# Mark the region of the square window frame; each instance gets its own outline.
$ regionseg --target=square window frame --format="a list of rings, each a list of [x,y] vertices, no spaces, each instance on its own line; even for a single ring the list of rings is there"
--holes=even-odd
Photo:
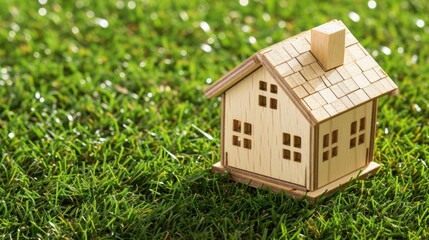
[[[291,151],[288,149],[283,149],[283,159],[287,160],[291,160]]]
[[[234,119],[233,120],[233,131],[236,132],[241,133],[241,121]]]
[[[268,106],[267,105],[267,97],[262,95],[259,95],[258,101],[258,105],[264,107]]]
[[[294,155],[294,162],[299,162],[299,164],[302,160],[302,156],[300,152],[296,152],[295,150]]]
[[[365,127],[366,123],[366,118],[364,117],[360,119],[359,127],[359,131],[364,131],[366,126]]]
[[[283,133],[283,145],[287,146],[291,146],[291,135],[288,133]]]
[[[277,109],[277,101],[278,103],[277,99],[273,98],[270,98],[270,108],[273,109]]]
[[[350,148],[351,149],[355,147],[356,147],[356,138],[354,137],[350,139],[349,149]]]
[[[244,131],[243,129],[244,134],[251,135],[252,135],[252,124],[245,122],[244,123]]]
[[[332,148],[331,153],[331,158],[333,158],[337,156],[338,156],[338,147],[336,146]]]
[[[273,84],[270,84],[270,92],[276,94],[278,93],[278,89],[277,85]]]
[[[328,161],[329,159],[329,150],[327,150],[323,152],[322,156],[322,160],[324,161]]]
[[[358,140],[358,145],[364,144],[365,142],[365,133],[363,133],[359,135]]]
[[[329,132],[327,135],[326,133],[323,137],[323,143],[322,147],[324,148],[329,147]]]
[[[251,149],[252,147],[251,148],[252,144],[252,141],[250,139],[244,138],[243,141],[243,147],[247,149]]]
[[[294,135],[294,147],[297,148],[301,148],[301,137],[299,136]]]
[[[334,144],[338,142],[338,130],[334,130],[332,133],[332,139],[331,137],[332,144]]]
[[[232,143],[234,146],[241,147],[241,142],[239,136],[233,135]]]
[[[357,121],[353,121],[351,124],[350,133],[350,135],[352,135],[356,134],[357,130]]]
[[[263,81],[259,81],[259,90],[266,91],[267,91],[267,82]]]

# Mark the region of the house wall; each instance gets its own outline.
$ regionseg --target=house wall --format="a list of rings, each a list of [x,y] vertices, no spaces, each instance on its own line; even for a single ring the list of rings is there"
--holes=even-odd
[[[370,155],[373,147],[372,134],[373,125],[376,121],[372,121],[373,106],[376,106],[371,101],[320,124],[319,126],[318,139],[317,162],[318,174],[316,186],[321,187],[341,177],[367,165],[372,158]],[[335,134],[334,131],[338,131],[336,140],[333,140]]]
[[[225,165],[245,170],[298,185],[309,190],[310,176],[310,124],[304,117],[265,68],[261,67],[231,88],[225,93],[224,129],[224,154],[223,159]],[[278,93],[273,93],[276,87]],[[251,125],[251,134],[248,130]]]

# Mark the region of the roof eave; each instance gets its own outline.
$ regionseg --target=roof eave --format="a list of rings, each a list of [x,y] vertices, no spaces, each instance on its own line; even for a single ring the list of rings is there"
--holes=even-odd
[[[261,66],[261,63],[258,58],[254,55],[253,55],[247,59],[226,74],[220,79],[213,84],[208,87],[204,92],[205,96],[209,99],[218,95],[222,93],[227,90],[252,72]]]
[[[394,88],[394,89],[387,91],[377,96],[362,102],[346,110],[347,111],[340,112],[327,118],[322,119],[318,119],[316,120],[316,124],[319,125],[323,123],[339,116],[345,113],[353,110],[363,105],[368,103],[369,102],[373,102],[371,101],[377,100],[381,97],[388,95],[390,96],[394,96],[398,94],[398,88]]]

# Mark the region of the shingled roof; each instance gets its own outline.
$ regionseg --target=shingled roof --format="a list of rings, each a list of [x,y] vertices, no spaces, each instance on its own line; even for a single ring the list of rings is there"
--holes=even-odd
[[[228,73],[222,78],[207,89],[205,93],[208,98],[215,96],[231,87],[261,65],[265,66],[297,105],[307,118],[314,124],[335,116],[350,109],[397,89],[396,85],[381,68],[341,21],[335,20],[325,24],[336,24],[345,27],[345,48],[344,65],[326,71],[310,51],[311,35],[310,30],[294,36],[260,51]]]

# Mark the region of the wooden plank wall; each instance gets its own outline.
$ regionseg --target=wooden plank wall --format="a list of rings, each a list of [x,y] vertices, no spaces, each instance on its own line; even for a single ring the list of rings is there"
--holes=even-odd
[[[228,164],[230,166],[299,185],[310,189],[310,124],[304,117],[265,68],[261,67],[249,75],[231,88],[225,93],[224,146],[225,151],[228,155]],[[283,133],[289,133],[291,136],[291,146],[283,146]],[[252,125],[252,135],[244,134],[244,123],[248,123]],[[241,124],[241,131],[237,132],[233,130],[233,120],[239,120]],[[293,147],[295,135],[301,137],[301,147],[297,148]],[[287,160],[283,158],[283,149],[289,149],[291,154],[291,159]],[[245,138],[251,141],[251,150],[243,147]],[[301,162],[294,161],[294,152],[301,153]],[[266,101],[265,107],[259,105],[259,96],[265,97]],[[233,136],[239,137],[240,147],[233,145]],[[259,83],[261,81],[265,82],[267,87],[266,91],[260,90]],[[272,84],[277,86],[277,93],[271,93]],[[277,108],[273,109],[270,102],[275,100]]]
[[[341,177],[346,175],[355,170],[367,165],[367,149],[370,150],[371,142],[371,129],[373,102],[371,101],[320,124],[319,130],[318,153],[318,158],[317,162],[318,170],[318,177],[317,186],[321,187]],[[338,140],[336,144],[332,144],[332,134],[334,130],[338,130]],[[323,145],[323,139],[326,134],[329,134],[329,146],[324,148]],[[351,123],[356,121],[356,133],[351,135]],[[365,126],[363,130],[360,130],[360,119],[365,118],[364,124]],[[332,157],[332,149],[336,146],[338,150],[336,157]],[[329,150],[329,156],[327,160],[323,160],[323,153]],[[355,147],[350,148],[350,141],[354,138],[355,140]],[[359,138],[362,134],[365,138],[361,144]]]

